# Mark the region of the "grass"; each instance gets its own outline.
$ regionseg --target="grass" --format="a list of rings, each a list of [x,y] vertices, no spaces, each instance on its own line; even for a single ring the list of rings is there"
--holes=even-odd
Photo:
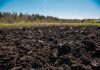
[[[11,24],[7,23],[0,23],[0,27],[39,27],[52,26],[60,26],[61,25],[61,23],[33,23],[27,22],[29,23],[24,23],[20,22],[22,23],[15,23]],[[100,26],[100,23],[62,23],[63,26],[64,25],[67,26],[65,25],[72,26],[90,26],[91,25],[96,26]]]

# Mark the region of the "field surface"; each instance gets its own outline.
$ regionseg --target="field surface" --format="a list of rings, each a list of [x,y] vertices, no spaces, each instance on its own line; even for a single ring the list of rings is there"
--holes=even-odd
[[[68,26],[48,26],[46,27],[29,27],[11,28],[0,28],[0,70],[100,70],[100,27],[96,26],[88,26],[84,27],[82,26],[78,27]]]
[[[61,26],[62,25],[67,26],[65,25],[70,26],[91,26],[89,25],[96,26],[100,26],[100,23],[33,23],[29,22],[25,23],[23,22],[19,22],[17,23],[0,23],[0,27],[41,27],[54,26]]]

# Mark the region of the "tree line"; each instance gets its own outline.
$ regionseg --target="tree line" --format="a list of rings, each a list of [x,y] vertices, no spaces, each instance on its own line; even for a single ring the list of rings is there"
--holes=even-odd
[[[30,15],[26,13],[27,14],[20,13],[18,14],[14,12],[13,13],[7,12],[0,12],[0,23],[12,23],[23,22],[27,23],[25,22],[33,22],[31,23],[37,22],[41,23],[42,22],[46,22],[51,23],[52,22],[65,23],[79,23],[90,22],[94,22],[95,19],[82,19],[84,20],[76,19],[59,19],[58,17],[46,16],[41,15],[37,14],[32,14]]]

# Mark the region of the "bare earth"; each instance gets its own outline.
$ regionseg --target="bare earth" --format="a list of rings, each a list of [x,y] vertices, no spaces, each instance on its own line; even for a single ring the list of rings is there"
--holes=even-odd
[[[38,27],[20,28],[0,28],[0,70],[100,70],[100,27],[94,26],[81,27],[63,26],[53,26],[49,27]]]

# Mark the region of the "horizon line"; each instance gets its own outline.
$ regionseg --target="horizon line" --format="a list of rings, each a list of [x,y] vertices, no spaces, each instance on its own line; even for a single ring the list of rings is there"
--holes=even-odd
[[[64,18],[65,17],[54,16],[50,15],[46,15],[38,13],[33,13],[35,12],[31,13],[25,12],[13,12],[15,11],[12,12],[8,11],[10,12],[6,11],[0,11],[2,13],[9,13],[14,14],[12,13],[17,13],[18,16],[20,13],[24,14],[23,15],[27,14],[28,15],[33,15],[31,14],[43,16],[47,17],[48,16],[60,19],[75,19],[79,20],[78,19],[80,20],[85,19],[100,19],[100,18],[97,17],[97,18],[83,17],[81,18],[68,18],[67,16]]]

